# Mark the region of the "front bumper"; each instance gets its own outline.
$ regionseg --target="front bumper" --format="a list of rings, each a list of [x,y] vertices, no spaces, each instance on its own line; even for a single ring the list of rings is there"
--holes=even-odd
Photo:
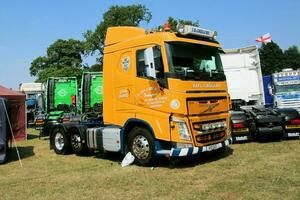
[[[197,147],[181,148],[171,148],[171,150],[160,150],[156,151],[157,155],[163,155],[173,157],[179,157],[195,155],[200,154],[206,152],[210,152],[221,148],[230,145],[228,144],[232,144],[232,139],[231,137],[222,142],[214,144],[201,147]]]

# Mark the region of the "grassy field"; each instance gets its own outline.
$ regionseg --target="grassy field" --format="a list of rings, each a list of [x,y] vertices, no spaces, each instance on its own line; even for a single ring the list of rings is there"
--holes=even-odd
[[[227,153],[207,155],[190,160],[169,162],[163,159],[155,168],[138,167],[134,165],[124,168],[120,166],[119,156],[114,154],[98,156],[79,157],[74,155],[60,156],[49,150],[49,142],[46,138],[38,139],[35,131],[30,130],[29,140],[18,143],[23,164],[23,168],[20,167],[15,150],[12,151],[12,156],[8,164],[0,165],[0,199],[123,199],[253,199],[300,199],[300,140],[291,140],[278,142],[260,143],[249,143],[232,145]]]

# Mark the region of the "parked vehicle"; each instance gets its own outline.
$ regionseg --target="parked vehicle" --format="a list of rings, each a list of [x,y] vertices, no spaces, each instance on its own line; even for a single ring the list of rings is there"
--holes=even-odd
[[[194,155],[219,149],[225,149],[231,142],[229,127],[229,98],[225,76],[223,72],[219,51],[221,46],[214,38],[215,32],[197,27],[185,25],[178,28],[178,32],[147,32],[143,29],[135,27],[112,27],[107,30],[104,53],[103,74],[103,121],[97,124],[93,124],[89,121],[83,121],[76,123],[56,124],[51,127],[50,136],[50,146],[58,154],[66,154],[71,150],[79,155],[83,155],[87,151],[95,150],[117,152],[124,154],[131,152],[135,158],[135,163],[139,165],[152,165],[155,160],[156,156],[178,157]]]
[[[31,126],[35,125],[36,116],[44,110],[44,85],[41,83],[21,83],[19,86],[19,91],[25,94],[26,94],[26,120],[27,126]]]
[[[233,49],[224,49],[225,54],[221,54],[222,62],[228,85],[229,95],[230,93],[233,108],[237,111],[239,106],[248,105],[264,105],[264,92],[260,61],[259,54],[257,46],[249,46],[249,47]]]
[[[249,124],[250,131],[252,138],[256,139],[257,140],[269,140],[278,139],[282,138],[283,134],[283,115],[282,115],[274,110],[269,108],[265,108],[264,106],[244,106],[240,108],[249,116],[250,123]]]
[[[36,117],[36,129],[41,129],[41,135],[45,136],[49,136],[49,131],[51,124],[56,124],[70,121],[71,116],[75,115],[77,112],[77,80],[75,77],[52,77],[47,80],[45,92],[45,113],[42,113]]]
[[[272,106],[276,108],[293,108],[298,110],[299,112],[300,108],[300,71],[298,70],[289,69],[285,69],[280,72],[275,73],[271,75],[267,76],[264,77],[265,93],[266,99],[268,103],[268,105]]]
[[[252,135],[250,130],[251,120],[251,116],[243,111],[230,111],[230,118],[232,130],[232,138],[234,143],[248,141],[252,139]]]
[[[300,77],[298,81],[298,72],[286,70],[281,73],[276,73],[271,76],[262,77],[259,55],[257,46],[252,46],[238,49],[223,50],[226,53],[221,55],[224,70],[228,84],[229,91],[232,101],[232,107],[234,111],[231,112],[231,120],[233,141],[243,140],[268,138],[271,139],[275,138],[279,135],[284,138],[291,137],[297,137],[298,129],[299,128],[297,124],[291,126],[290,119],[296,119],[292,122],[297,123],[297,111],[291,107],[297,108],[297,84],[300,80]],[[274,96],[276,100],[274,104],[270,94]],[[285,98],[285,100],[281,100],[279,99]],[[282,127],[280,129],[278,124]],[[280,92],[279,94],[274,91]],[[289,93],[284,93],[289,91]],[[245,132],[240,132],[242,130]]]
[[[103,88],[102,90],[103,81],[102,72],[86,72],[82,74],[81,93],[80,109],[84,119],[97,118],[101,119],[100,118],[102,117],[103,97]]]
[[[300,115],[298,111],[294,109],[288,108],[281,108],[275,110],[280,113],[283,117],[283,138],[299,138],[300,134]]]

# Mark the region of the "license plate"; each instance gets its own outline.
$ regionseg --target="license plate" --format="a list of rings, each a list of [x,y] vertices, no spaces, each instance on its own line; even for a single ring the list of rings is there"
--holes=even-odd
[[[235,137],[236,141],[243,141],[248,140],[248,136],[237,136],[239,137]]]
[[[222,144],[220,143],[216,144],[214,144],[212,145],[206,146],[206,151],[212,151],[218,149],[222,147]]]
[[[285,128],[287,129],[291,129],[300,128],[300,125],[286,125]]]
[[[288,133],[288,137],[299,137],[300,133],[299,135],[299,132],[294,132],[296,133]]]
[[[247,128],[237,128],[233,129],[233,132],[247,132],[250,130]]]

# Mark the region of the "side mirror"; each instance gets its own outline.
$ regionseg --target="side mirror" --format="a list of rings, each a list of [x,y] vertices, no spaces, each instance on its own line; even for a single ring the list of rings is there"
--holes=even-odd
[[[155,79],[156,77],[155,64],[154,59],[153,48],[151,47],[149,48],[148,48],[144,51],[145,65],[146,69],[145,69],[147,77],[151,77]]]

